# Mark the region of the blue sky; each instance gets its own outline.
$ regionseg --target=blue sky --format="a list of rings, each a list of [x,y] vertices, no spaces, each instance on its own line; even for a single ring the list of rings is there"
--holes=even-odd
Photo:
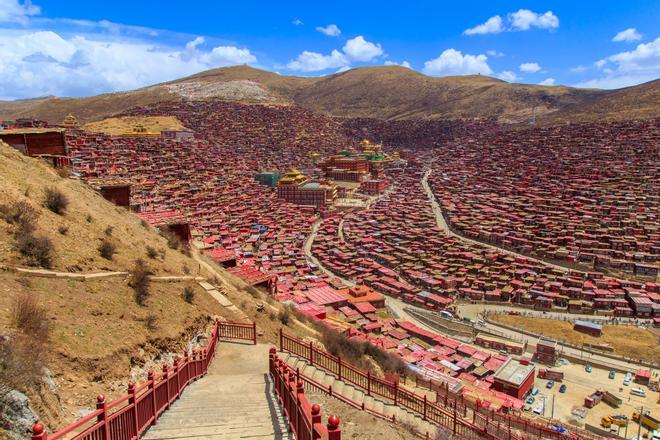
[[[512,2],[480,1],[413,1],[405,3],[380,1],[289,2],[190,2],[190,8],[180,1],[146,1],[78,2],[58,0],[0,0],[0,100],[50,95],[79,96],[137,88],[221,66],[246,64],[283,74],[322,75],[366,65],[402,64],[429,75],[440,76],[482,73],[512,82],[589,87],[616,88],[660,78],[660,2],[643,0],[586,2],[572,1],[532,1]]]

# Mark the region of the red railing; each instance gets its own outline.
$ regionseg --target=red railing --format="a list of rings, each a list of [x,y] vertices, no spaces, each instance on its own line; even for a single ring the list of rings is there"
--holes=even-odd
[[[207,346],[203,349],[194,349],[190,355],[186,351],[182,359],[176,358],[171,368],[165,363],[160,374],[148,371],[148,381],[138,387],[129,382],[127,395],[108,404],[102,394],[97,397],[96,410],[74,423],[53,434],[47,434],[42,423],[34,424],[32,440],[55,440],[65,438],[71,438],[77,440],[127,440],[139,438],[151,425],[155,425],[159,416],[179,397],[188,384],[206,374],[209,366],[215,355],[221,328],[230,329],[235,326],[237,334],[243,332],[246,325],[254,330],[254,324],[231,323],[216,321]],[[223,337],[230,338],[233,330],[229,330]],[[243,340],[245,338],[239,337],[235,339]]]
[[[251,323],[220,322],[218,336],[220,339],[239,340],[251,341],[255,346],[257,342],[256,324],[255,322]]]
[[[334,375],[340,380],[350,383],[371,394],[390,400],[395,404],[408,409],[422,416],[424,420],[429,420],[463,438],[473,438],[474,434],[484,438],[513,440],[523,438],[517,431],[532,435],[536,438],[547,438],[551,439],[568,438],[579,440],[595,438],[587,434],[563,434],[546,425],[515,415],[496,413],[473,404],[459,395],[448,399],[449,390],[445,389],[444,400],[437,395],[436,402],[429,401],[425,395],[421,396],[400,386],[397,381],[389,381],[374,377],[370,373],[345,362],[340,357],[332,355],[317,347],[312,343],[307,343],[295,337],[284,334],[280,329],[280,349],[306,359],[310,364],[323,369]],[[443,386],[430,387],[437,391]],[[472,410],[470,416],[467,409]]]
[[[279,402],[282,407],[290,429],[298,440],[341,440],[341,430],[339,426],[339,417],[329,416],[327,426],[323,426],[321,419],[320,405],[311,405],[304,394],[304,384],[290,369],[285,363],[277,358],[276,349],[272,347],[269,354],[269,371]]]

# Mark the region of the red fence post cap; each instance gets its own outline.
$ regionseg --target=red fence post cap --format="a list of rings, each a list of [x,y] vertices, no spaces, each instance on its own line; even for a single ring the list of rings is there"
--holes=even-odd
[[[154,376],[154,372],[153,370],[149,370],[147,374],[148,378],[148,380],[153,380]]]
[[[312,415],[317,415],[319,414],[321,409],[319,405],[318,404],[314,404],[311,409],[312,413]]]
[[[103,394],[99,394],[97,397],[97,402],[100,403],[104,402],[105,400],[105,396]]]
[[[32,431],[33,435],[41,435],[44,431],[44,425],[38,422],[33,426]]]
[[[338,428],[340,422],[339,417],[335,415],[331,415],[328,419],[328,421],[327,428],[330,430],[334,430]]]
[[[128,385],[128,391],[131,392],[135,390],[135,384],[133,382],[129,382]]]
[[[299,393],[303,393],[304,391],[304,384],[302,380],[298,380],[297,383],[297,392]]]
[[[276,354],[277,350],[275,347],[271,347],[269,350],[269,353],[272,354]]]

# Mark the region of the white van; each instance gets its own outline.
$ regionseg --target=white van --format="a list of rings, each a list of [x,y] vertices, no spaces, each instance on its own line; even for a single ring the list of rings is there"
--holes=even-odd
[[[640,388],[635,387],[631,389],[630,394],[631,394],[642,397],[646,397],[646,394],[644,390]]]

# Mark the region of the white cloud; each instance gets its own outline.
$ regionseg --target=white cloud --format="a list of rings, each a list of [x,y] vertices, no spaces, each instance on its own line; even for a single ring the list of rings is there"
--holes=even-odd
[[[653,41],[646,43],[639,44],[634,50],[618,53],[596,62],[596,64],[603,72],[604,76],[577,84],[577,86],[582,87],[615,88],[625,87],[638,84],[656,79],[660,77],[660,36]]]
[[[201,44],[205,43],[205,38],[200,36],[198,36],[193,40],[187,43],[185,47],[188,50],[193,50],[197,48]]]
[[[619,32],[613,37],[612,42],[632,42],[641,40],[642,36],[635,28],[629,28],[625,30],[620,32]]]
[[[496,57],[500,57],[504,56],[504,53],[500,52],[499,52],[496,50],[489,50],[485,53],[489,56]]]
[[[497,77],[498,78],[508,82],[514,82],[520,78],[513,72],[511,71],[504,71],[496,75]]]
[[[183,47],[164,46],[140,40],[123,40],[115,36],[102,35],[64,36],[52,31],[0,30],[0,99],[12,99],[47,95],[68,96],[81,96],[132,89],[178,78],[212,68],[230,65],[256,62],[256,58],[248,49],[231,46],[218,46],[208,51],[199,50],[199,46],[204,42],[202,37],[195,38]]]
[[[524,72],[533,73],[539,72],[541,70],[541,66],[537,63],[533,62],[527,62],[529,63],[524,63],[519,66],[520,71]]]
[[[220,46],[213,48],[209,54],[204,54],[199,58],[207,64],[214,66],[223,66],[245,64],[253,63],[257,61],[256,57],[252,54],[249,49],[234,47],[236,46]]]
[[[466,29],[462,34],[469,35],[488,34],[501,32],[504,30],[502,18],[498,15],[490,17],[487,21],[472,28]]]
[[[341,33],[341,31],[336,24],[330,24],[322,28],[321,26],[317,27],[316,28],[317,31],[322,33],[325,35],[333,37],[339,36]]]
[[[552,11],[548,11],[543,14],[537,13],[527,9],[521,9],[516,12],[508,14],[508,18],[513,30],[528,30],[532,27],[535,27],[543,29],[553,29],[559,27],[559,21],[558,17],[554,15]]]
[[[306,72],[319,71],[344,67],[349,65],[349,61],[344,54],[334,49],[329,55],[324,55],[320,53],[308,51],[304,51],[294,60],[287,64],[287,69]]]
[[[307,72],[321,71],[331,69],[338,69],[351,66],[351,61],[364,62],[371,61],[384,53],[380,44],[370,42],[365,40],[363,36],[358,36],[347,41],[341,51],[334,49],[330,54],[326,55],[317,52],[309,51],[304,51],[298,55],[296,59],[289,62],[286,67],[291,70]]]
[[[492,70],[487,62],[487,56],[482,54],[476,55],[467,54],[463,55],[461,52],[452,48],[443,51],[439,57],[425,62],[423,71],[430,75],[435,75],[439,76],[450,75],[487,74],[491,74]]]
[[[295,26],[300,26],[304,24],[300,19],[296,18],[294,19],[293,19],[291,23]]]
[[[485,22],[474,27],[465,30],[463,34],[468,36],[486,34],[494,34],[506,31],[525,31],[534,27],[544,29],[554,29],[559,27],[559,19],[552,11],[548,11],[542,14],[534,12],[528,9],[520,9],[515,12],[508,13],[506,17],[507,26],[499,14],[491,17]]]
[[[549,77],[539,83],[539,85],[550,86],[555,85],[555,79],[551,77]]]
[[[0,23],[13,23],[26,24],[29,18],[29,17],[39,15],[41,11],[40,7],[32,4],[31,0],[26,0],[22,2],[18,0],[0,0]]]
[[[584,72],[588,70],[588,67],[583,65],[578,65],[578,66],[571,68],[570,71],[574,73],[580,73]]]
[[[400,63],[388,60],[389,61],[385,61],[384,65],[387,66],[400,66],[405,67],[410,69],[411,67],[410,63],[408,61],[404,61]]]
[[[345,54],[350,60],[365,62],[370,61],[384,53],[380,44],[375,44],[365,40],[363,36],[358,36],[347,41],[343,48]]]

